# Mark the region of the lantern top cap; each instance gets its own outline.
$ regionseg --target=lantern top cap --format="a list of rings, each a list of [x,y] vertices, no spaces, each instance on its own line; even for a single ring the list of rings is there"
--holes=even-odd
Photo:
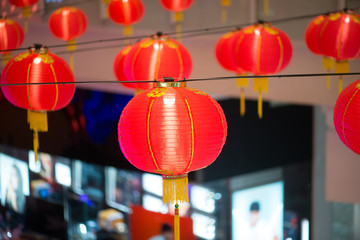
[[[158,32],[150,37],[153,39],[165,40],[169,39],[167,38],[169,37],[162,32]]]
[[[174,79],[173,78],[165,77],[164,78],[164,82],[157,81],[154,83],[154,87],[186,87],[186,82],[184,81],[174,81]]]
[[[48,53],[48,49],[47,47],[42,45],[43,44],[36,43],[35,42],[33,47],[29,47],[29,50],[34,53],[46,54]]]

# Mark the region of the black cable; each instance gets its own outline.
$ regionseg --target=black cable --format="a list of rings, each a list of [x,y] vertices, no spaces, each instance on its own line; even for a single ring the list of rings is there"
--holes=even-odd
[[[224,76],[205,78],[203,78],[177,79],[181,82],[209,81],[214,80],[224,80],[244,78],[285,78],[308,77],[312,77],[335,76],[343,76],[360,75],[360,72],[351,72],[349,73],[322,73],[300,74],[287,74],[277,75],[255,76]],[[125,83],[154,83],[159,81],[153,80],[135,80],[129,81],[107,80],[97,80],[93,81],[69,82],[53,82],[31,83],[14,83],[0,84],[0,86],[10,86],[43,85],[53,85],[76,84],[102,84]]]

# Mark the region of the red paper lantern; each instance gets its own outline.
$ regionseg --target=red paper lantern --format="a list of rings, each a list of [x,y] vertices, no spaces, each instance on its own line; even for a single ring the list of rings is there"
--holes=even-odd
[[[113,67],[116,78],[120,81],[126,81],[127,79],[126,74],[125,76],[124,65],[125,57],[133,47],[134,46],[130,45],[120,50],[115,59]],[[136,88],[136,84],[134,83],[120,83],[124,86],[130,88]]]
[[[239,67],[235,57],[235,52],[233,48],[233,41],[236,39],[238,31],[234,31],[225,34],[221,36],[216,45],[215,50],[215,54],[218,61],[223,68],[230,71],[234,72],[240,76],[246,75],[245,71]],[[238,78],[237,81],[237,86],[241,88],[240,99],[240,112],[242,116],[245,114],[245,99],[244,88],[248,86],[248,78]]]
[[[330,14],[328,15],[326,24],[323,24],[319,40],[319,44],[321,48],[322,53],[326,56],[334,58],[336,60],[335,67],[335,73],[345,73],[349,72],[348,60],[356,58],[360,56],[360,16],[353,11],[347,10],[349,11],[344,11]],[[339,86],[339,92],[341,92],[342,86],[342,77],[340,77]]]
[[[20,26],[17,22],[10,19],[4,19],[0,18],[0,50],[15,49],[20,47],[23,42],[24,38],[24,33],[21,26]],[[9,50],[4,52],[0,52],[2,53],[2,64],[5,65],[7,61],[11,58],[11,54]]]
[[[235,54],[237,62],[241,68],[256,75],[264,75],[277,73],[284,69],[290,62],[292,55],[292,46],[289,37],[279,29],[272,26],[268,23],[261,23],[246,27],[239,32],[234,43]],[[268,89],[267,78],[255,78],[254,83],[254,91],[259,91],[258,111],[259,117],[262,118],[262,92],[267,92]]]
[[[130,51],[126,56],[124,62],[124,69],[127,80],[158,80],[167,77],[171,77],[177,80],[181,80],[190,76],[192,69],[192,62],[191,57],[186,48],[179,42],[159,33],[159,34],[143,40],[134,45]],[[134,83],[135,88],[144,90],[152,88],[153,84],[151,83]]]
[[[163,175],[163,203],[175,203],[175,239],[178,239],[178,203],[188,201],[187,181],[187,173],[206,167],[216,159],[221,151],[226,139],[227,127],[225,116],[219,104],[204,92],[194,89],[180,87],[180,82],[158,83],[157,87],[139,94],[134,97],[123,110],[119,121],[118,130],[119,144],[124,155],[131,164],[142,170]]]
[[[55,84],[45,85],[29,85],[3,86],[1,87],[5,97],[14,105],[18,107],[28,109],[28,120],[30,127],[34,132],[34,149],[37,159],[38,139],[38,131],[48,131],[47,122],[46,111],[54,111],[65,107],[71,100],[74,94],[75,88],[75,84]],[[41,48],[41,45],[36,47],[16,56],[9,61],[3,70],[1,77],[1,84],[24,84],[74,82],[74,77],[70,68],[64,60],[56,55],[51,53],[45,48]]]
[[[144,6],[141,0],[113,0],[109,3],[108,10],[109,16],[111,20],[118,24],[120,24],[124,25],[124,35],[128,36],[132,34],[132,29],[131,25],[137,22],[143,17],[144,13]]]
[[[357,80],[344,89],[340,94],[336,102],[333,119],[336,131],[341,141],[356,154],[360,154],[360,91],[360,80]]]

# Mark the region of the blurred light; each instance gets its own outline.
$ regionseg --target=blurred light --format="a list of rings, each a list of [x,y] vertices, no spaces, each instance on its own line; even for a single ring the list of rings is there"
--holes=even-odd
[[[292,238],[287,238],[284,240],[292,240]]]
[[[222,197],[221,193],[215,193],[214,198],[216,200],[220,200]]]
[[[173,105],[175,102],[175,97],[173,96],[165,95],[163,98],[163,103],[166,105]]]
[[[303,219],[301,222],[301,240],[309,240],[309,220],[307,219]]]
[[[164,204],[163,203],[161,198],[154,197],[150,195],[146,194],[144,194],[143,197],[143,205],[144,209],[155,212],[159,212],[164,214],[168,213],[168,206]]]
[[[81,223],[80,225],[79,223],[79,228],[80,232],[84,235],[87,234],[87,229],[85,225]]]
[[[34,64],[39,64],[41,61],[41,57],[36,57],[33,61]]]
[[[260,34],[260,33],[259,29],[255,29],[255,33],[258,37]]]
[[[214,212],[215,210],[215,202],[214,195],[216,194],[209,189],[204,187],[194,185],[194,186],[191,187],[191,195],[190,193],[191,198],[190,201],[193,208],[210,213]]]
[[[162,190],[163,192],[162,185],[163,187],[162,181],[162,177],[159,175],[154,174],[144,173],[142,177],[142,179],[143,189],[148,192],[152,193],[161,197],[162,197]]]
[[[7,236],[10,238],[12,238],[12,236],[11,232],[7,232]]]
[[[204,239],[210,239],[208,240],[215,239],[216,225],[215,227],[216,220],[214,219],[198,213],[194,213],[190,216],[193,220],[193,230],[195,235]]]
[[[345,23],[349,23],[350,21],[350,16],[346,16],[345,19]]]

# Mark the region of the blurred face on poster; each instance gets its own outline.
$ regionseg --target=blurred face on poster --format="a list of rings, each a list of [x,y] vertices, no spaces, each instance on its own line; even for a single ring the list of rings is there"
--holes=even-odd
[[[23,186],[22,175],[19,168],[14,164],[11,168],[10,173],[7,190],[6,193],[6,205],[11,209],[15,211],[15,212],[22,213],[24,212],[25,196],[23,192]]]

